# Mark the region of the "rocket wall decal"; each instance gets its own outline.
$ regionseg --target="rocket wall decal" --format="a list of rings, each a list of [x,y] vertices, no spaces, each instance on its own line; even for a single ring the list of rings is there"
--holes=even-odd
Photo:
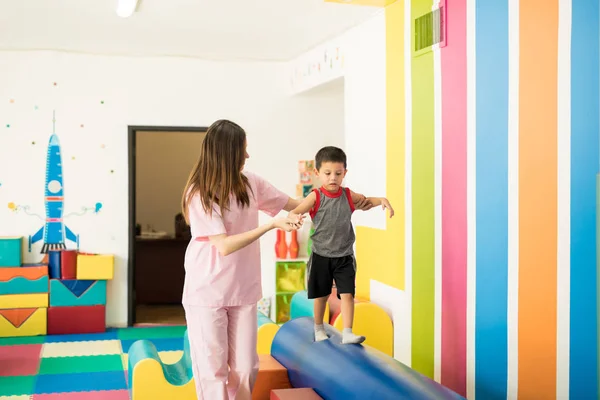
[[[53,132],[49,140],[46,164],[45,193],[45,225],[40,228],[33,236],[29,236],[29,250],[31,253],[31,245],[43,239],[43,244],[41,253],[46,253],[50,250],[66,249],[65,241],[69,240],[75,243],[79,250],[79,235],[75,235],[64,223],[63,217],[64,203],[64,193],[61,149],[59,139],[55,131],[55,117],[53,117]]]

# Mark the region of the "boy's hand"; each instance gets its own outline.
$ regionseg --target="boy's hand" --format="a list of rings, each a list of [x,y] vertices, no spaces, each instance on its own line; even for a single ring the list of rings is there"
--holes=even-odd
[[[305,215],[300,215],[293,212],[289,212],[287,217],[290,222],[298,229],[302,226]]]
[[[392,218],[394,214],[394,211],[391,205],[387,199],[386,198],[382,198],[381,201],[382,208],[384,211],[387,207],[388,210],[389,208],[390,218]]]
[[[370,209],[374,206],[373,205],[368,198],[367,199],[364,195],[358,194],[356,195],[360,197],[354,203],[355,209],[359,210],[363,210],[365,211]]]

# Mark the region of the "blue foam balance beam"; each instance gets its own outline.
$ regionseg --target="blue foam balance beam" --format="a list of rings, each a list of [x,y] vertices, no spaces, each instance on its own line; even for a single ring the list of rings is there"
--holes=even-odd
[[[446,400],[465,399],[459,395],[431,379],[406,366],[393,358],[368,346],[341,344],[341,333],[326,323],[325,327],[330,339],[314,343],[314,319],[309,317],[301,317],[289,321],[281,326],[274,338],[271,349],[272,356],[288,370],[289,380],[293,387],[304,388],[311,388],[325,400],[334,400],[338,399],[351,400],[377,399]]]

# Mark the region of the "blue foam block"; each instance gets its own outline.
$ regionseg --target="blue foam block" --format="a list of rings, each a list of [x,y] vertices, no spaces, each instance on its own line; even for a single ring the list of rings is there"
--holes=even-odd
[[[44,341],[47,343],[72,342],[85,341],[108,340],[114,340],[118,339],[118,330],[114,328],[108,328],[106,332],[101,333],[79,334],[52,335],[45,336],[46,340]]]
[[[271,319],[261,312],[259,311],[257,311],[258,327],[259,327],[265,324],[270,324],[274,323]]]
[[[50,279],[50,307],[67,306],[81,306],[106,305],[106,294],[107,292],[105,280],[66,280]]]
[[[0,295],[19,294],[44,293],[47,293],[49,288],[47,275],[46,275],[34,280],[28,279],[22,276],[18,276],[4,282],[0,282]]]
[[[300,291],[294,294],[291,301],[290,310],[290,317],[291,319],[303,317],[314,317],[314,299],[308,299],[306,290]]]
[[[68,392],[101,391],[127,389],[126,379],[124,371],[111,371],[109,372],[79,373],[69,374],[58,374],[38,375],[35,387],[35,394],[63,393]]]
[[[171,351],[184,350],[184,344],[183,337],[178,338],[173,338],[153,339],[149,339],[154,345],[159,352],[164,351]],[[131,339],[129,340],[121,340],[122,345],[122,349],[124,353],[128,353],[131,345],[140,339]]]
[[[325,327],[330,339],[314,343],[314,319],[306,317],[290,320],[280,327],[272,343],[271,353],[274,358],[287,368],[290,382],[293,387],[305,387],[312,388],[325,400],[343,399],[348,400],[378,399],[445,400],[464,399],[459,395],[381,352],[364,345],[341,345],[341,334],[326,323]]]
[[[20,267],[22,260],[22,237],[0,237],[0,267]]]
[[[48,270],[50,279],[61,279],[61,250],[50,250],[48,253]]]

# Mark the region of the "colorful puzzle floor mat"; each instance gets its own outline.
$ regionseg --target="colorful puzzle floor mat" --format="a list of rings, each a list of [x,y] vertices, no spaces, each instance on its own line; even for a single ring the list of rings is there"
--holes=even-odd
[[[136,341],[142,339],[151,340],[155,345],[162,360],[166,363],[176,363],[183,355],[183,337],[186,326],[166,326],[164,327],[141,327],[117,329],[109,329],[104,333],[92,334],[58,335],[12,338],[0,338],[0,399],[23,400],[128,400],[127,373],[128,362],[127,355],[130,346]]]

